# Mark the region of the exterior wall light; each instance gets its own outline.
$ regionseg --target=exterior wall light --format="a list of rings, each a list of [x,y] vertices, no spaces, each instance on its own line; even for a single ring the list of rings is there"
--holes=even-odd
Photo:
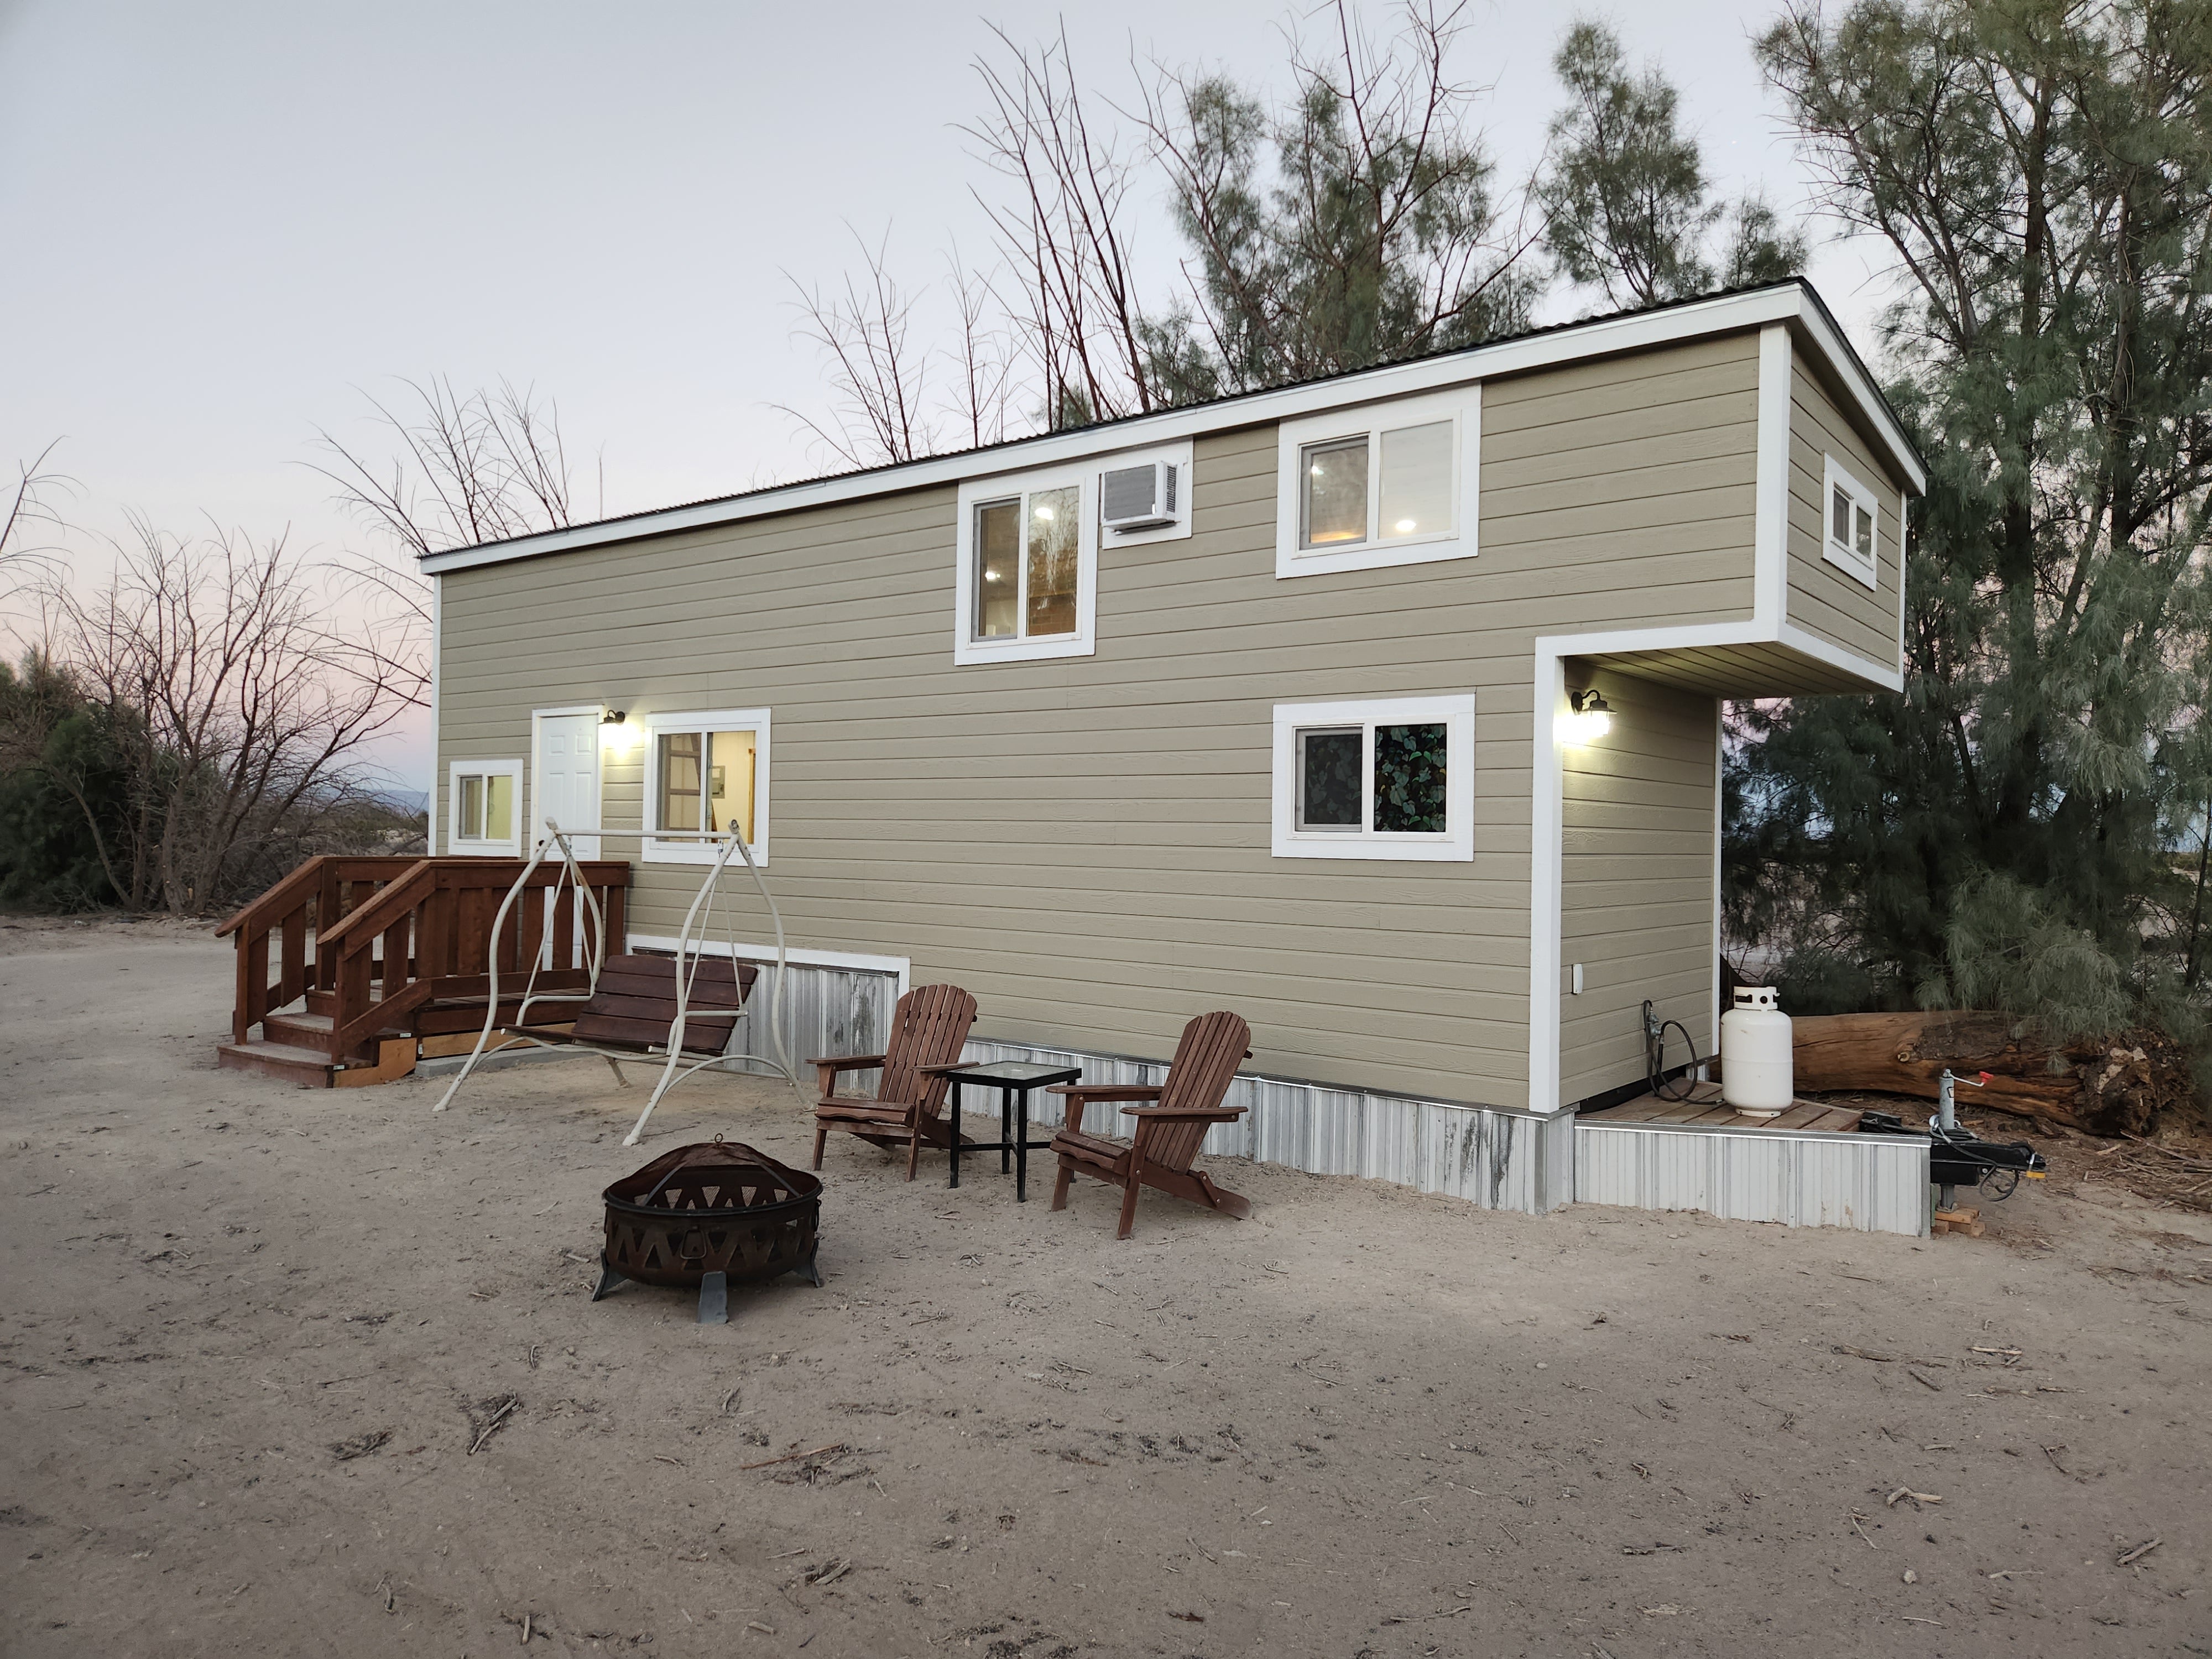
[[[1587,744],[1604,737],[1610,731],[1610,707],[1597,690],[1589,690],[1569,694],[1571,712],[1559,718],[1559,733],[1563,741],[1571,744]]]
[[[643,744],[644,733],[641,728],[629,721],[627,711],[610,708],[602,713],[602,745],[616,757],[626,757],[635,752]]]

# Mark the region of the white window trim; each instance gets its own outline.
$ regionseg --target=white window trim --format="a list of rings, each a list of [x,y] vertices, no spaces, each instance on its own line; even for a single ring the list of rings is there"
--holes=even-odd
[[[1271,853],[1276,857],[1420,861],[1471,861],[1474,856],[1474,726],[1475,699],[1472,693],[1274,705],[1273,719],[1273,799]],[[1442,835],[1363,831],[1304,831],[1297,827],[1297,731],[1315,726],[1442,723],[1447,726],[1446,830]]]
[[[1478,551],[1480,386],[1478,381],[1443,392],[1358,406],[1280,424],[1279,433],[1276,574],[1279,579],[1473,557]],[[1452,527],[1449,531],[1387,539],[1379,536],[1380,438],[1383,430],[1451,421],[1455,453]],[[1370,445],[1369,540],[1347,548],[1304,549],[1300,546],[1304,508],[1302,453],[1307,446],[1365,434]]]
[[[1082,467],[1062,467],[988,479],[963,481],[957,493],[956,602],[954,659],[958,665],[1094,655],[1100,466],[1095,464]],[[1079,488],[1076,628],[1072,635],[981,640],[974,635],[975,600],[974,534],[978,506],[1044,490]]]
[[[642,862],[711,866],[717,854],[714,844],[704,841],[661,840],[651,833],[651,819],[657,812],[659,794],[657,737],[663,732],[752,731],[756,738],[754,839],[749,843],[755,865],[766,868],[769,861],[770,796],[770,712],[769,708],[705,710],[675,709],[631,715],[641,724],[644,735],[641,828],[647,831],[641,844]],[[743,855],[732,853],[732,863],[740,862]]]
[[[1878,495],[1838,462],[1832,453],[1825,456],[1824,483],[1820,501],[1820,524],[1824,561],[1842,569],[1871,591],[1877,589],[1881,550],[1881,512]],[[1840,486],[1869,515],[1874,526],[1872,556],[1862,560],[1856,549],[1837,542],[1832,536],[1832,506],[1834,491]]]
[[[447,844],[449,854],[458,856],[514,857],[520,856],[520,839],[527,804],[524,798],[523,781],[525,763],[520,758],[482,760],[456,760],[450,762],[448,779]],[[502,840],[479,839],[464,842],[460,835],[461,777],[504,775],[513,779],[513,834]]]

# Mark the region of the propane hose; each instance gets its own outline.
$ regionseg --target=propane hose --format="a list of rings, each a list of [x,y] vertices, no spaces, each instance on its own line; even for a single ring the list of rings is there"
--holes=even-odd
[[[1692,1074],[1700,1063],[1688,1030],[1677,1020],[1657,1021],[1654,1002],[1646,999],[1642,1006],[1647,1051],[1647,1084],[1651,1092],[1661,1099],[1677,1103],[1688,1100],[1694,1088]],[[1680,1032],[1689,1059],[1681,1078],[1682,1087],[1679,1093],[1668,1092],[1665,1062],[1666,1031],[1670,1028]]]

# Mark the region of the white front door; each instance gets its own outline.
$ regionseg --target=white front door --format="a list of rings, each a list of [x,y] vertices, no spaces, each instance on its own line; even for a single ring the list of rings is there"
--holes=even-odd
[[[596,713],[540,716],[533,787],[532,842],[544,839],[549,820],[571,836],[571,843],[578,858],[597,858],[599,851],[596,836],[577,832],[596,831],[600,826],[599,744],[601,719]]]

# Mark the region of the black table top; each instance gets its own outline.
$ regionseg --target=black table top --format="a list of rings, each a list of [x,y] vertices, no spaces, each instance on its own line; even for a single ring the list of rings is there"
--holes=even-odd
[[[1005,1061],[982,1065],[962,1066],[947,1073],[959,1082],[1034,1086],[1080,1079],[1081,1068],[1032,1062]]]

